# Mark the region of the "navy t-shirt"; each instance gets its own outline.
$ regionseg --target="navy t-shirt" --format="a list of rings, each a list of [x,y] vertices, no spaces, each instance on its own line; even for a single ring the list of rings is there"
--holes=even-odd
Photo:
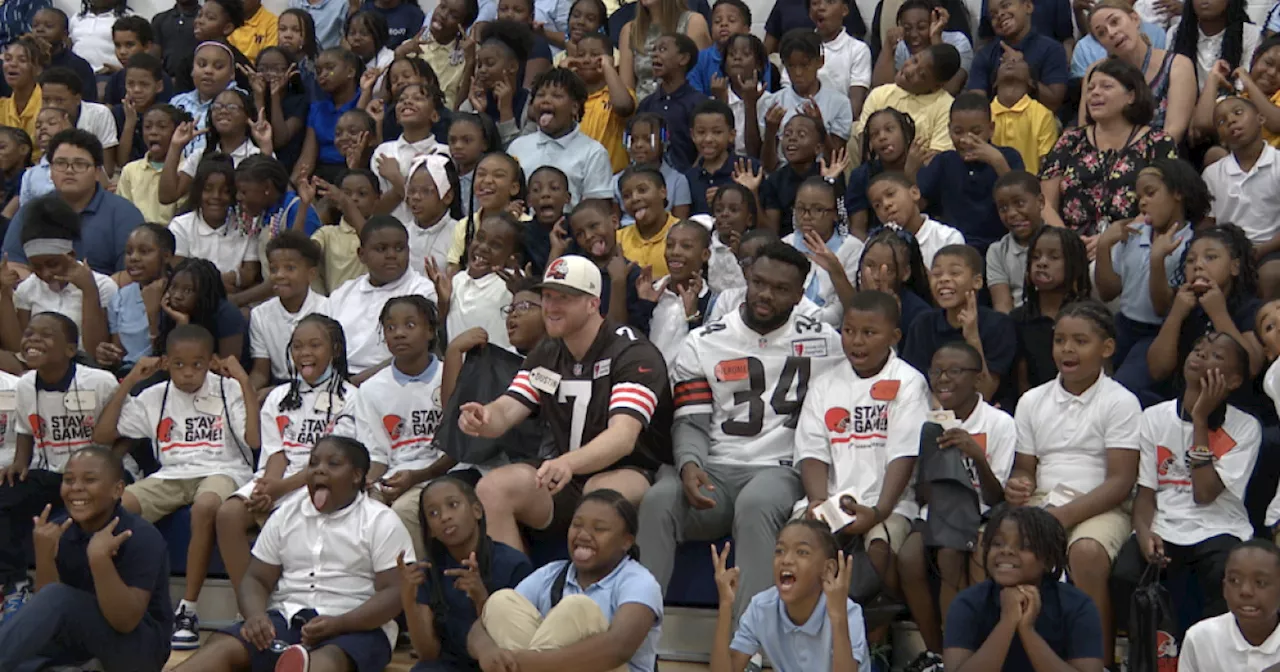
[[[960,230],[967,242],[985,255],[986,249],[1007,233],[995,207],[993,188],[999,176],[991,165],[978,161],[965,161],[960,153],[953,149],[939,154],[927,165],[921,167],[916,178],[922,196],[928,200],[930,212],[938,219]],[[1018,151],[1008,147],[997,146],[1011,170],[1024,170],[1024,163]]]
[[[123,583],[130,587],[149,591],[150,596],[146,612],[139,626],[154,628],[158,632],[169,633],[172,629],[174,614],[169,594],[169,556],[165,540],[154,526],[118,504],[112,516],[120,518],[114,533],[118,535],[127,530],[133,533],[120,547],[114,559],[114,565]],[[67,586],[91,593],[95,593],[95,584],[87,556],[87,548],[93,534],[85,531],[77,524],[73,524],[61,537],[55,562],[60,582]],[[168,647],[165,641],[166,658]]]
[[[1002,379],[996,397],[990,401],[1012,409],[1017,397],[1016,385],[1012,378],[1013,365],[1017,350],[1016,330],[1010,316],[980,305],[978,309],[978,321],[979,335],[988,370]],[[926,373],[937,349],[950,342],[965,340],[961,329],[951,326],[947,320],[945,309],[937,308],[921,314],[911,326],[901,353],[902,358],[922,373]]]
[[[389,31],[389,39],[386,46],[393,50],[406,40],[418,33],[422,27],[426,16],[416,1],[410,0],[402,0],[397,6],[390,8],[379,7],[374,0],[365,0],[360,11],[373,10],[383,15],[387,20]]]
[[[442,623],[444,632],[438,633],[441,643],[439,660],[462,662],[472,666],[475,662],[467,652],[467,636],[478,616],[471,600],[466,593],[454,587],[454,578],[442,576],[445,570],[463,568],[450,554],[445,553],[444,557],[435,559],[439,564],[443,581],[441,585],[442,596],[447,607]],[[487,584],[485,585],[490,594],[499,590],[515,587],[534,570],[531,561],[521,552],[500,542],[493,541]],[[425,583],[418,588],[417,603],[430,605],[435,577],[435,572],[427,571]]]
[[[1102,631],[1098,610],[1090,598],[1074,586],[1054,580],[1047,579],[1040,584],[1041,608],[1035,624],[1035,630],[1058,656],[1067,662],[1079,659],[1102,659]],[[977,651],[992,633],[1001,618],[1000,593],[1002,587],[990,579],[964,590],[956,596],[949,610],[943,648],[956,648]],[[1034,669],[1024,649],[1020,636],[1015,634],[1012,640],[1002,668],[1002,672],[1023,672]]]

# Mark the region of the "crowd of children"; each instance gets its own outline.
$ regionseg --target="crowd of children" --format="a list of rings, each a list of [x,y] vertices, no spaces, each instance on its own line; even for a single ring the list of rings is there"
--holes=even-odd
[[[1061,0],[989,0],[981,33],[957,1],[872,2],[777,0],[760,41],[744,1],[440,0],[429,13],[412,0],[291,0],[279,16],[256,0],[183,0],[148,21],[121,0],[87,0],[72,16],[44,2],[16,25],[6,2],[0,111],[0,671],[99,663],[107,670],[162,670],[172,650],[197,650],[179,670],[382,670],[400,645],[418,657],[417,670],[654,670],[678,544],[708,541],[718,601],[712,670],[884,670],[892,620],[914,620],[924,645],[907,670],[1118,670],[1116,638],[1181,670],[1264,669],[1280,660],[1280,196],[1280,36],[1249,21],[1244,0],[1198,1],[1132,64],[1139,11],[1119,0],[1076,9],[1090,48],[1112,54],[1076,73],[1072,40],[1040,31]],[[1176,589],[1167,644],[1143,641],[1130,597],[1157,579]],[[216,557],[231,580],[241,621],[202,636],[198,600]],[[167,542],[154,524],[187,509],[190,534]],[[186,568],[169,568],[167,544],[186,543]],[[185,574],[184,594],[169,596],[169,571]]]

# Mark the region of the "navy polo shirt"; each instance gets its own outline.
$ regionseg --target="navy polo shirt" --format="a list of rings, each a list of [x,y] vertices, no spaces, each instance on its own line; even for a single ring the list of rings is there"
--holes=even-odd
[[[74,247],[77,257],[87,260],[92,270],[109,276],[124,268],[124,255],[127,239],[134,229],[144,222],[144,217],[132,203],[117,195],[106,191],[99,185],[89,203],[81,212],[81,239],[75,242]],[[4,237],[3,250],[11,261],[28,264],[21,242],[22,219],[26,210],[24,205],[16,214]]]
[[[820,165],[814,161],[804,173],[796,172],[789,164],[780,167],[766,177],[760,188],[761,207],[766,210],[779,210],[780,215],[778,232],[780,236],[786,236],[794,230],[793,207],[799,187],[809,178],[821,175]],[[837,194],[846,192],[842,175],[836,181]]]
[[[551,228],[547,227],[535,220],[524,223],[524,255],[527,261],[533,265],[533,274],[540,276],[543,272],[548,262],[550,253],[550,236]]]
[[[704,161],[699,157],[693,166],[684,172],[689,185],[691,200],[691,214],[711,214],[711,205],[706,196],[707,190],[712,187],[720,187],[733,183],[733,173],[734,167],[739,159],[747,158],[753,170],[760,169],[760,162],[753,158],[740,156],[730,152],[726,161],[719,169],[713,172],[705,170],[702,166]]]
[[[660,85],[657,91],[643,99],[636,108],[638,113],[652,112],[661,115],[665,120],[668,136],[665,155],[666,161],[682,173],[692,166],[697,154],[690,134],[694,107],[709,98],[693,88],[686,80],[674,91],[669,93]]]
[[[1059,657],[1066,661],[1078,659],[1102,659],[1102,630],[1097,608],[1089,597],[1072,585],[1047,579],[1040,584],[1041,609],[1035,623],[1035,630]],[[1001,617],[1000,595],[1001,587],[991,579],[963,590],[957,595],[949,610],[943,648],[959,648],[977,652],[993,631]],[[1034,669],[1025,651],[1019,635],[1015,633],[1001,669],[1005,672],[1020,672]]]
[[[396,7],[386,8],[378,6],[374,0],[365,0],[361,8],[362,11],[374,11],[384,16],[387,20],[389,31],[389,39],[386,46],[393,50],[403,42],[418,33],[422,28],[425,18],[425,14],[417,2],[402,0]]]
[[[953,149],[939,154],[927,165],[920,168],[916,178],[922,196],[928,200],[930,212],[939,220],[950,223],[964,234],[965,240],[984,254],[987,248],[1007,233],[995,207],[993,189],[998,177],[996,170],[987,163],[979,161],[965,162],[960,153]],[[1017,150],[1006,147],[997,147],[1012,171],[1024,169],[1024,163]]]
[[[910,289],[903,288],[899,290],[900,308],[899,328],[902,333],[902,339],[899,345],[899,351],[906,349],[911,326],[919,316],[932,310],[932,306],[923,298]]]
[[[448,552],[441,557],[434,560],[439,566],[443,580],[440,587],[447,610],[442,619],[442,632],[437,632],[441,642],[441,650],[439,659],[465,663],[470,668],[476,664],[467,651],[467,636],[478,617],[473,603],[466,593],[454,587],[454,578],[443,576],[443,571],[463,568]],[[529,559],[521,552],[500,542],[493,541],[486,586],[490,594],[502,589],[513,589],[534,570]],[[425,583],[418,588],[417,603],[430,605],[436,574],[428,570]]]
[[[991,401],[1012,409],[1017,396],[1016,387],[1012,378],[1013,365],[1017,350],[1015,326],[1010,316],[979,304],[978,311],[979,336],[988,370],[1002,379],[995,399]],[[936,308],[922,314],[913,322],[900,356],[922,373],[926,373],[937,349],[952,341],[965,341],[961,329],[951,326],[947,320],[945,309]]]
[[[122,104],[126,93],[126,78],[127,68],[123,68],[110,76],[105,89],[105,94],[102,102],[107,105],[114,106]],[[167,73],[162,72],[163,89],[156,97],[154,103],[166,103],[173,94],[173,83]],[[118,118],[117,125],[118,129],[122,127],[122,123]]]
[[[1034,80],[1044,85],[1066,84],[1069,76],[1069,66],[1063,44],[1036,31],[1034,27],[1020,43],[1010,45],[1015,49],[1022,52]],[[995,95],[995,75],[1004,52],[1001,38],[990,42],[975,55],[967,84],[965,89],[986,91],[991,98]]]
[[[142,118],[146,111],[140,111],[138,121],[135,126],[129,161],[137,160],[144,157],[148,149],[144,139]],[[123,104],[118,101],[110,106],[115,122],[118,136],[122,141],[125,122],[125,112]],[[166,89],[161,95],[157,97],[153,105],[167,103],[169,94],[168,87],[168,79],[166,75]],[[106,92],[111,95],[110,89]]]
[[[1066,0],[1034,0],[1031,22],[1033,30],[1043,35],[1049,36],[1060,42],[1074,37],[1074,20],[1070,2]],[[982,0],[980,18],[979,36],[988,39],[995,36],[990,21],[988,10],[988,0]]]
[[[160,47],[165,71],[172,77],[177,78],[184,74],[181,69],[184,57],[194,52],[197,42],[194,35],[194,23],[200,8],[198,3],[194,3],[188,12],[179,4],[152,17],[152,27],[154,40]],[[185,74],[190,75],[189,69]]]
[[[360,92],[358,88],[350,101],[341,106],[335,106],[332,97],[326,94],[311,102],[306,126],[314,130],[319,149],[317,162],[325,164],[341,164],[345,166],[345,159],[334,144],[337,123],[342,114],[355,108],[360,96]]]
[[[638,264],[631,263],[627,279],[627,297],[628,313],[627,324],[641,331],[647,335],[656,303],[641,299],[636,289],[636,282],[642,272]],[[612,280],[605,266],[598,264],[601,276],[600,313],[603,317],[608,315],[611,298],[611,288]],[[570,244],[568,253],[590,258],[575,242]]]
[[[874,176],[884,171],[883,166],[879,159],[873,159],[869,162],[859,166],[850,173],[845,199],[846,212],[850,215],[861,212],[867,212],[868,218],[867,230],[871,231],[882,225],[875,213],[867,195],[870,181]]]
[[[117,536],[127,530],[133,534],[124,541],[113,560],[117,572],[125,585],[147,591],[150,595],[146,612],[140,626],[148,626],[168,634],[172,629],[174,614],[169,594],[169,558],[166,542],[157,529],[139,516],[128,512],[118,504],[112,516],[120,518],[114,532]],[[95,586],[87,555],[87,548],[93,534],[82,529],[79,524],[73,524],[61,537],[55,562],[61,584],[94,594]]]
[[[809,15],[808,4],[807,0],[778,0],[774,5],[765,23],[765,34],[779,39],[792,29],[800,28],[812,30],[816,27]],[[861,37],[866,34],[867,29],[856,6],[850,6],[850,10],[845,18],[844,25],[846,32],[855,37]]]

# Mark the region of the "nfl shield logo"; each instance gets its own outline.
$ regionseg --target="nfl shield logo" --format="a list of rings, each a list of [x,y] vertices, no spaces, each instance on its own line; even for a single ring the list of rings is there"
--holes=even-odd
[[[768,340],[764,338],[759,338],[758,341],[758,347],[762,349],[768,346]]]
[[[575,364],[573,368],[573,374],[576,376],[581,375],[583,368],[581,364]]]

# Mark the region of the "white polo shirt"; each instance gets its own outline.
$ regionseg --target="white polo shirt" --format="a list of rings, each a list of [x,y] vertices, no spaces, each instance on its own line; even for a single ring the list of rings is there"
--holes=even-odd
[[[230,157],[234,166],[238,166],[244,159],[261,153],[260,149],[251,137],[245,139],[239,146],[228,152],[220,145],[219,150]],[[185,155],[179,168],[179,172],[194,178],[203,155],[203,150]]]
[[[328,298],[308,289],[308,293],[297,313],[288,313],[278,297],[274,297],[252,309],[250,316],[250,346],[252,359],[268,359],[271,364],[271,376],[278,380],[286,380],[291,377],[288,369],[289,355],[289,345],[294,330],[302,319],[313,313],[328,315]]]
[[[169,228],[175,238],[175,255],[184,258],[201,258],[211,261],[221,273],[237,271],[243,262],[259,262],[258,241],[238,229],[230,229],[228,222],[214,229],[201,217],[200,208],[173,218]]]
[[[161,468],[151,476],[161,479],[191,479],[223,474],[233,478],[239,487],[251,478],[252,455],[244,437],[246,408],[239,382],[210,372],[199,390],[193,394],[186,393],[168,381],[152,385],[135,397],[127,398],[120,415],[118,430],[121,436],[152,440],[156,447]]]
[[[490,344],[510,350],[511,346],[506,329],[506,321],[500,309],[508,306],[513,298],[503,279],[496,273],[490,273],[480,278],[473,278],[464,270],[455,274],[452,281],[453,292],[449,305],[449,313],[446,319],[447,336],[451,340],[472,327],[482,327],[487,333]]]
[[[118,146],[119,142],[113,113],[109,107],[102,104],[90,102],[82,102],[78,119],[76,125],[78,129],[92,132],[99,140],[105,150]]]
[[[1223,425],[1209,434],[1209,446],[1216,457],[1214,467],[1226,489],[1210,504],[1200,505],[1194,501],[1192,475],[1186,452],[1195,444],[1193,424],[1180,418],[1178,400],[1170,400],[1149,408],[1143,412],[1141,427],[1141,459],[1137,484],[1156,492],[1156,513],[1151,529],[1167,542],[1183,546],[1193,545],[1215,536],[1227,534],[1245,541],[1253,536],[1253,528],[1243,503],[1246,488],[1260,449],[1261,427],[1256,419],[1232,406],[1227,406]]]
[[[103,370],[77,365],[65,391],[36,390],[36,370],[27,371],[16,384],[16,432],[34,438],[31,467],[62,473],[71,454],[81,449],[93,445],[92,437],[95,421],[118,386],[118,382],[112,374]]]
[[[1229,222],[1241,227],[1254,245],[1267,242],[1280,232],[1280,151],[1268,143],[1263,143],[1263,150],[1252,169],[1247,172],[1243,171],[1234,155],[1229,155],[1204,170],[1203,177],[1213,197],[1210,214],[1219,223]]]
[[[16,451],[17,399],[16,389],[20,378],[6,372],[0,372],[0,436],[3,442],[0,446],[0,468],[6,467],[13,462]]]
[[[15,309],[28,311],[30,316],[43,312],[55,312],[72,320],[81,331],[83,327],[83,293],[78,287],[66,282],[60,290],[56,290],[33,274],[19,284],[13,295]],[[119,288],[110,276],[92,272],[98,290],[99,300],[105,319],[107,307]]]
[[[663,355],[669,369],[670,369],[680,348],[680,344],[690,333],[688,318],[682,298],[669,288],[664,288],[653,310],[648,335],[651,342]],[[710,291],[709,287],[704,283],[699,294],[699,299],[707,296]],[[669,275],[654,282],[655,286],[665,281],[669,283]],[[711,305],[715,305],[713,297]]]
[[[1233,614],[1229,612],[1216,616],[1207,618],[1192,625],[1185,635],[1178,663],[1178,672],[1218,672],[1228,670],[1263,670],[1280,662],[1280,628],[1275,629],[1260,646],[1253,646],[1242,635]]]
[[[368,273],[348,281],[332,292],[329,298],[329,314],[342,325],[346,337],[349,368],[352,375],[356,375],[389,359],[390,353],[382,337],[379,316],[387,301],[395,297],[409,295],[420,295],[435,303],[437,298],[434,286],[429,280],[409,268],[400,279],[382,286],[371,286]]]
[[[69,19],[68,32],[73,53],[87,61],[95,74],[103,70],[104,66],[110,65],[115,68],[123,67],[115,55],[112,26],[120,18],[113,10],[98,14],[85,11],[77,13]],[[133,14],[126,10],[126,16]]]
[[[1141,406],[1134,395],[1105,374],[1101,374],[1098,380],[1080,396],[1074,396],[1062,387],[1060,377],[1029,390],[1020,399],[1016,410],[1017,452],[1038,458],[1036,479],[1038,492],[1048,493],[1060,484],[1087,493],[1102,484],[1106,476],[1107,450],[1140,450]]]
[[[888,361],[876,376],[861,378],[846,359],[811,384],[804,401],[795,434],[795,462],[797,466],[805,459],[814,459],[829,465],[829,494],[849,492],[860,504],[871,506],[879,500],[888,464],[898,458],[918,456],[921,428],[927,417],[929,391],[925,379],[917,370],[890,352]],[[911,520],[918,516],[919,506],[909,485],[894,510]]]
[[[356,438],[368,447],[372,461],[387,465],[387,477],[402,470],[425,469],[445,455],[433,443],[442,418],[442,409],[440,385],[443,365],[437,358],[420,376],[409,377],[395,369],[394,365],[386,367],[373,376],[360,387],[352,403],[352,412],[356,421]]]
[[[937,252],[946,246],[955,244],[962,245],[967,244],[962,234],[959,230],[925,215],[924,221],[915,236],[920,248],[926,271],[931,268],[933,259]]]
[[[824,62],[818,74],[825,87],[829,85],[836,90],[847,93],[850,87],[857,86],[870,89],[873,62],[870,48],[862,41],[849,35],[843,28],[836,37],[822,45]],[[790,87],[790,78],[783,67],[783,84]]]
[[[461,222],[452,218],[446,211],[439,221],[429,227],[420,226],[412,216],[404,223],[409,236],[410,260],[410,268],[425,274],[425,260],[429,258],[434,259],[437,268],[443,271],[448,263],[448,251],[453,242],[454,230]]]
[[[352,504],[328,515],[317,511],[309,496],[292,497],[267,519],[253,547],[253,556],[265,563],[281,568],[280,577],[270,598],[269,609],[280,611],[288,621],[301,610],[309,608],[324,616],[340,616],[355,609],[376,595],[375,577],[380,572],[396,569],[398,556],[403,552],[406,563],[415,558],[413,545],[408,532],[399,518],[390,508],[360,493]],[[380,626],[393,649],[398,630],[394,620]]]
[[[402,135],[394,140],[382,143],[375,148],[370,161],[371,169],[378,175],[381,191],[386,194],[391,188],[391,183],[382,176],[378,168],[381,157],[390,156],[396,160],[401,174],[407,182],[412,161],[421,156],[436,154],[449,157],[449,147],[438,142],[429,131],[425,138],[416,142],[409,142]],[[395,217],[408,228],[414,226],[414,218],[407,204],[402,200],[390,214]],[[412,267],[418,270],[422,268],[420,264]]]

